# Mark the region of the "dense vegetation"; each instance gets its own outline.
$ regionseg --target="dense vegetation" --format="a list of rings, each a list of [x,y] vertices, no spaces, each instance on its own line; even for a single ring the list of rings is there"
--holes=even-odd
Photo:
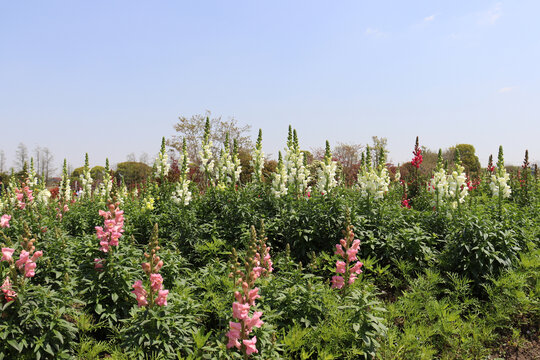
[[[538,339],[540,316],[540,188],[537,176],[525,166],[519,178],[504,180],[502,150],[498,167],[485,170],[476,183],[462,179],[459,157],[452,172],[440,162],[436,170],[445,178],[422,179],[414,170],[423,161],[417,145],[410,177],[404,180],[392,173],[392,183],[383,162],[374,166],[368,150],[354,187],[339,186],[339,173],[329,154],[314,166],[304,166],[295,136],[291,133],[287,152],[268,180],[254,150],[251,181],[242,184],[234,146],[226,149],[211,170],[203,161],[198,183],[191,182],[187,156],[180,157],[173,182],[164,147],[147,182],[131,190],[111,177],[107,163],[101,183],[92,180],[88,162],[80,172],[80,189],[75,197],[66,172],[59,189],[50,194],[29,170],[21,183],[13,177],[3,193],[1,207],[2,260],[0,264],[3,296],[0,300],[0,359],[80,358],[229,359],[347,359],[368,358],[391,359],[483,359]],[[261,318],[247,331],[257,342],[229,346],[235,322],[243,324],[256,317]],[[257,288],[260,299],[251,293],[251,310],[241,292]],[[233,302],[248,307],[250,319],[233,308]],[[355,239],[361,240],[357,255],[348,253]]]

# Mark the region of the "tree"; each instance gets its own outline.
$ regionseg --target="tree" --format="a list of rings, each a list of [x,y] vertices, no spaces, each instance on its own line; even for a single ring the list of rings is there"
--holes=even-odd
[[[182,152],[182,140],[185,139],[188,153],[190,160],[196,163],[200,162],[199,152],[204,134],[206,119],[210,119],[210,140],[213,142],[212,151],[215,157],[224,146],[226,134],[229,133],[229,140],[231,143],[236,139],[239,150],[251,149],[253,147],[251,139],[248,134],[251,128],[250,125],[239,126],[236,120],[232,118],[229,120],[224,120],[220,117],[211,118],[211,112],[207,111],[204,115],[200,114],[194,115],[189,118],[183,116],[179,117],[179,121],[173,126],[178,135],[174,135],[167,141],[167,145],[179,152]]]
[[[45,147],[41,149],[41,160],[40,158],[41,166],[41,176],[44,176],[47,182],[50,177],[51,173],[53,173],[56,169],[53,164],[54,157],[50,151],[47,147]]]
[[[15,166],[19,171],[22,171],[26,162],[28,162],[28,150],[26,146],[21,141],[18,146],[16,151]]]
[[[136,157],[134,153],[132,152],[130,153],[126,156],[127,163],[128,162],[136,162]]]
[[[149,176],[152,171],[151,167],[143,163],[137,162],[123,162],[117,164],[117,169],[115,175],[118,181],[121,182],[123,179],[127,187],[139,183],[145,180]]]
[[[356,180],[356,176],[358,172],[359,166],[360,156],[363,146],[359,144],[347,144],[341,143],[332,150],[333,158],[337,160],[341,164],[343,177],[346,185],[351,186]]]
[[[475,176],[479,174],[481,167],[479,160],[475,153],[475,149],[473,145],[467,144],[457,144],[457,145],[446,150],[443,155],[443,158],[449,162],[449,167],[454,165],[455,152],[456,148],[459,149],[461,161],[465,169],[466,173],[470,176]]]

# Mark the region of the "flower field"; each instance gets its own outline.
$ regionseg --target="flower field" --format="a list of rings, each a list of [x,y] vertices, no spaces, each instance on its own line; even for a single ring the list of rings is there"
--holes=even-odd
[[[386,165],[384,150],[374,157],[372,149],[365,149],[353,186],[344,185],[341,164],[334,160],[328,142],[324,158],[308,163],[295,131],[290,130],[284,154],[280,153],[274,171],[266,171],[261,134],[250,154],[250,164],[241,164],[237,143],[226,141],[220,154],[213,154],[207,130],[196,167],[190,160],[185,147],[173,162],[163,143],[150,175],[144,182],[128,185],[114,178],[107,162],[102,178],[92,179],[88,155],[79,178],[69,176],[66,164],[58,188],[47,188],[30,165],[20,176],[12,175],[1,191],[0,203],[2,255],[0,263],[0,359],[472,359],[501,358],[524,350],[529,358],[539,357],[540,287],[540,182],[538,171],[525,161],[519,172],[506,171],[502,147],[497,159],[473,177],[466,173],[458,151],[451,167],[440,156],[431,174],[422,174],[423,154],[417,139],[406,175]]]

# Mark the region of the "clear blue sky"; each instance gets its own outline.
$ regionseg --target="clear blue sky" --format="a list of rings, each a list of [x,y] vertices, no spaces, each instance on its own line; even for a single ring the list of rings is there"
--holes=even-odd
[[[302,149],[324,146],[324,141],[367,144],[373,135],[387,138],[392,162],[409,161],[416,134],[421,144],[435,150],[459,143],[473,143],[484,166],[490,153],[496,154],[499,144],[504,146],[507,163],[520,164],[527,147],[532,160],[540,160],[540,2],[534,1],[182,1],[0,1],[0,145],[12,166],[17,143],[24,142],[31,150],[37,145],[50,147],[58,163],[65,157],[75,166],[80,166],[87,151],[92,165],[103,165],[106,155],[114,162],[124,161],[128,152],[156,154],[162,136],[171,137],[177,116],[203,113],[208,109],[215,115],[236,118],[240,124],[251,124],[253,137],[262,127],[265,152],[274,154],[285,145],[288,123],[298,130]]]

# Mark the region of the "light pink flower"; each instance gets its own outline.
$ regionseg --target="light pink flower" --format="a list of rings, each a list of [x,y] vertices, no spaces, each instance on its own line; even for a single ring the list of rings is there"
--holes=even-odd
[[[15,250],[11,248],[2,248],[2,257],[0,261],[3,261],[12,262],[12,256]]]
[[[29,278],[30,277],[34,277],[35,275],[36,262],[30,261],[25,264],[25,277]]]
[[[242,320],[246,319],[248,317],[250,306],[249,304],[242,304],[238,302],[234,302],[233,305],[233,317]]]
[[[230,328],[229,333],[228,331],[226,335],[229,339],[229,343],[228,341],[227,348],[237,347],[236,348],[240,349],[241,345],[238,340],[240,339],[241,328],[241,324],[237,322],[234,322],[230,321],[229,324],[230,324]]]
[[[349,262],[357,260],[357,259],[356,255],[358,251],[359,250],[352,247],[347,250],[347,257]]]
[[[363,266],[363,263],[359,261],[358,262],[357,261],[353,267],[351,267],[350,271],[351,273],[355,273],[359,274],[362,273],[361,267]]]
[[[22,269],[25,264],[29,261],[29,252],[25,250],[22,250],[19,256],[19,260],[17,260],[15,264],[20,269]]]
[[[336,275],[332,277],[332,286],[330,287],[340,289],[343,287],[344,283],[344,279],[342,276],[338,276]]]
[[[9,222],[11,219],[11,215],[4,214],[0,219],[0,227],[3,228],[9,228],[10,226]]]
[[[342,245],[338,244],[336,244],[336,252],[335,252],[336,254],[342,256],[343,258],[345,254],[344,253],[344,249],[343,251]]]
[[[162,289],[163,278],[162,277],[160,274],[156,274],[152,273],[151,275],[150,273],[150,285],[153,291],[156,292]]]
[[[39,250],[41,251],[36,251],[32,256],[31,260],[35,262],[37,259],[43,255],[43,251]]]
[[[5,280],[1,287],[2,291],[7,302],[14,301],[17,296],[17,294],[12,288],[12,287],[9,276],[5,278]]]
[[[159,306],[167,306],[167,296],[169,292],[169,290],[159,290],[158,295],[158,296],[155,301],[155,303]]]
[[[103,268],[103,262],[104,260],[100,258],[95,258],[94,261],[94,267],[97,271],[98,270]]]
[[[258,298],[260,298],[260,296],[258,293],[259,289],[258,288],[254,288],[248,292],[248,301],[251,306],[255,305],[255,300]]]
[[[146,298],[147,294],[147,293],[142,284],[142,280],[137,280],[133,285],[134,290],[131,292],[135,294],[137,299],[138,305],[140,307],[148,305],[148,302]]]
[[[353,284],[357,277],[357,275],[353,273],[353,274],[350,275],[348,283],[351,284]]]
[[[260,319],[260,318],[263,313],[260,311],[255,311],[253,314],[252,318],[246,317],[248,318],[244,319],[244,323],[246,327],[248,332],[252,330],[253,326],[254,327],[260,328],[264,323]]]
[[[257,339],[255,335],[251,340],[243,340],[243,343],[246,347],[246,354],[249,355],[253,353],[258,353],[258,350],[257,350],[255,345],[257,341]]]
[[[346,263],[343,261],[337,261],[336,264],[336,272],[339,273],[345,274],[346,270]]]

